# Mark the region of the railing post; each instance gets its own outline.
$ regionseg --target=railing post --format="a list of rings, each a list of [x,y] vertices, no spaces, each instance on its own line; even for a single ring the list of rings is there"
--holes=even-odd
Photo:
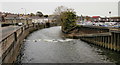
[[[29,29],[29,24],[27,24],[27,25]]]
[[[17,34],[18,33],[14,32],[14,38],[16,42],[17,40]]]
[[[23,33],[23,27],[21,27],[21,33]]]
[[[118,51],[120,51],[120,39],[119,41],[120,37],[120,32],[118,35]]]

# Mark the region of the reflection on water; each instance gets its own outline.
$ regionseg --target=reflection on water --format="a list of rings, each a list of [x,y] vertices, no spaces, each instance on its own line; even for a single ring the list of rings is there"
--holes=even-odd
[[[72,39],[63,39],[65,40],[59,39],[41,39],[29,40],[25,40],[24,38],[24,42],[42,42],[40,41],[49,42],[68,42],[74,40]]]
[[[101,47],[90,44],[91,47],[95,48],[94,51],[96,51],[99,55],[103,55],[107,57],[106,59],[110,60],[110,61],[115,63],[119,63],[119,65],[120,65],[120,53],[118,52],[113,51],[106,49],[105,49]]]
[[[115,52],[110,51],[103,49],[100,47],[95,46],[91,44],[89,44],[80,40],[81,39],[67,39],[62,36],[62,34],[60,26],[56,26],[58,27],[53,27],[40,30],[37,31],[31,34],[27,37],[28,38],[24,40],[24,45],[23,43],[22,48],[19,56],[16,62],[23,63],[111,63],[120,62],[120,54]]]

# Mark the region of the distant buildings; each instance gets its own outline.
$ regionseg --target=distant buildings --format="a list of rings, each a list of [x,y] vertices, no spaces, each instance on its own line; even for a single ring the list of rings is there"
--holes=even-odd
[[[0,22],[5,25],[7,24],[11,25],[12,24],[24,23],[26,26],[26,24],[39,23],[53,22],[55,22],[56,21],[55,16],[47,16],[43,17],[45,16],[40,17],[36,15],[32,15],[32,17],[30,14],[26,15],[22,14],[18,14],[6,13],[0,12]]]
[[[5,24],[9,24],[9,25],[13,24],[24,23],[24,25],[29,24],[36,23],[40,23],[53,22],[53,23],[56,22],[58,24],[60,24],[60,20],[61,21],[59,16],[57,15],[45,15],[41,16],[41,17],[34,14],[26,14],[28,15],[20,14],[16,14],[10,13],[0,12],[0,22],[3,24],[1,25]],[[77,17],[78,20],[76,21],[77,23],[82,22],[120,22],[120,17],[107,17],[95,16],[89,17],[91,16],[81,16],[83,15]]]
[[[20,23],[29,24],[31,23],[31,19],[27,17],[22,15],[22,17],[20,14],[16,14],[6,13],[0,13],[0,20],[3,26],[4,25],[12,25]]]
[[[95,16],[89,17],[91,16],[81,16],[78,18],[79,22],[84,22],[82,21],[86,22],[88,21],[95,22],[120,22],[120,17],[105,17]]]

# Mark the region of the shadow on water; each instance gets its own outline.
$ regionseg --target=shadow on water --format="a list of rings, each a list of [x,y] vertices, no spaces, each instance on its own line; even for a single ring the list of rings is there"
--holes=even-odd
[[[21,63],[22,60],[22,56],[24,55],[24,52],[22,52],[26,49],[24,48],[25,46],[24,42],[21,46],[20,52],[18,56],[16,61],[14,62],[16,63],[20,65],[21,65],[22,61]]]

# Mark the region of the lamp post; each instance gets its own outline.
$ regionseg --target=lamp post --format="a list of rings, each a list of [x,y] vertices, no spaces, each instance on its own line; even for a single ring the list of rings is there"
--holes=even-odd
[[[110,17],[109,18],[111,23],[111,11],[109,11],[109,13]]]
[[[16,17],[14,17],[14,27],[16,24]]]
[[[24,9],[25,13],[26,16],[26,9],[24,8],[20,8],[23,9]]]
[[[26,22],[26,25],[28,25],[28,23],[27,18],[25,17]],[[24,8],[22,8],[20,9],[24,9],[25,13],[25,15],[26,16],[26,9]]]
[[[83,17],[82,19],[83,16],[81,14],[81,22],[83,22]]]
[[[5,14],[2,14],[1,19],[2,22],[5,22]]]

